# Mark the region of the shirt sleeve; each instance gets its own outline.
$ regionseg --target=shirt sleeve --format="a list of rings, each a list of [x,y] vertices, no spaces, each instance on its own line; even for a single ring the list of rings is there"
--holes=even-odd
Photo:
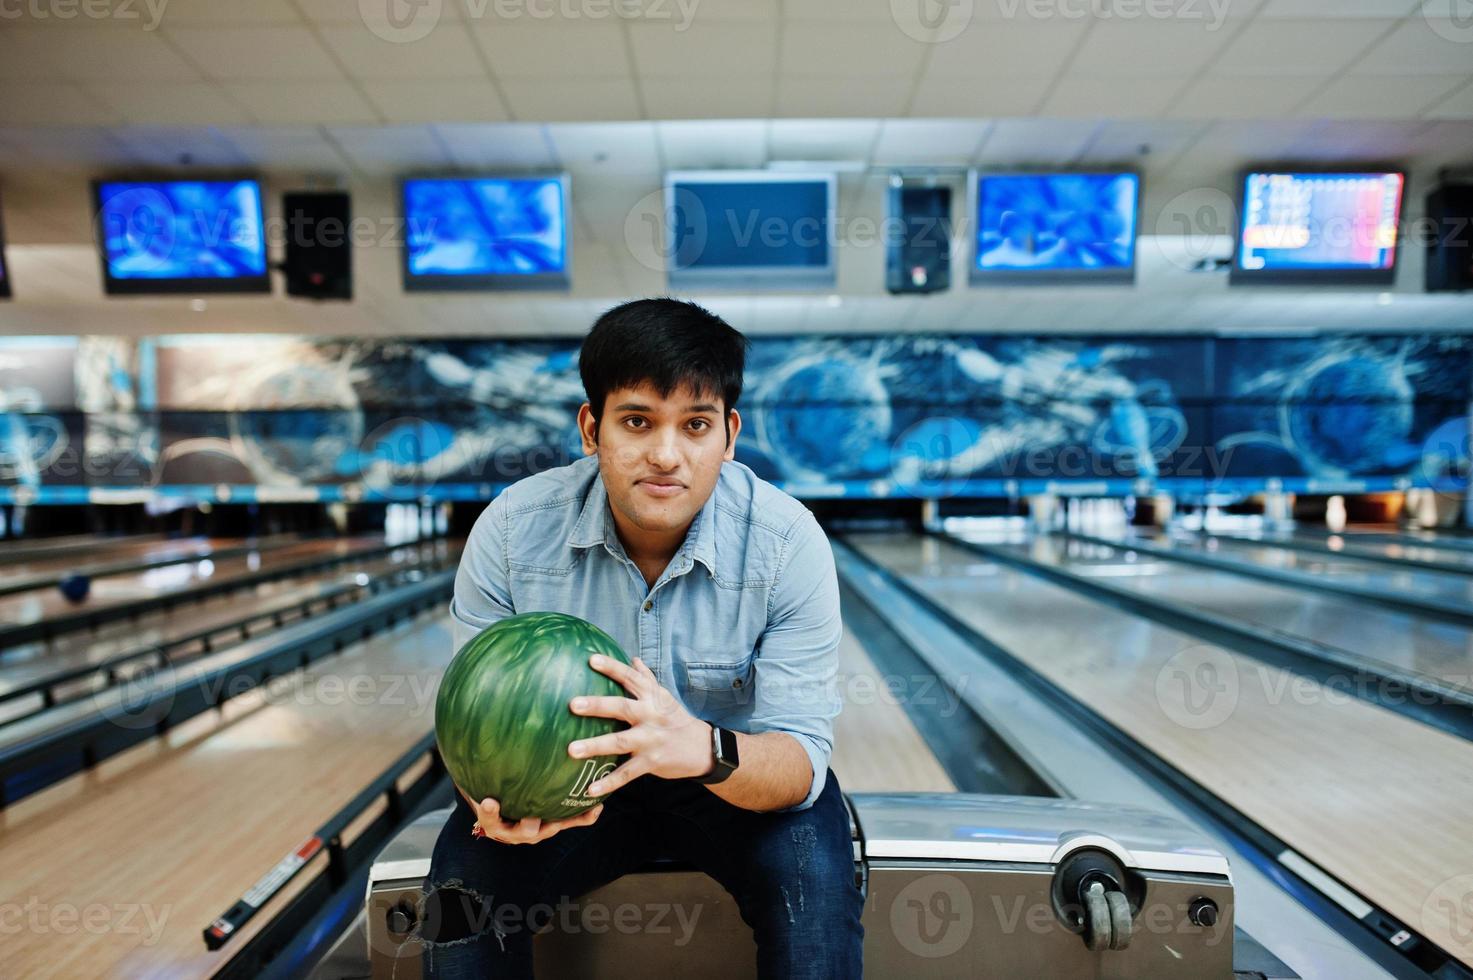
[[[498,497],[479,516],[468,538],[458,567],[450,609],[454,647],[452,655],[483,630],[499,620],[515,614],[509,586],[509,567],[505,545],[505,497]]]
[[[752,732],[781,731],[790,735],[806,750],[812,769],[811,785],[804,801],[788,809],[801,810],[811,806],[824,788],[832,746],[833,721],[843,706],[836,689],[838,648],[842,633],[839,592],[833,554],[828,540],[812,514],[806,512],[795,523],[769,604],[768,626],[762,635],[756,666],[755,708],[751,724]]]

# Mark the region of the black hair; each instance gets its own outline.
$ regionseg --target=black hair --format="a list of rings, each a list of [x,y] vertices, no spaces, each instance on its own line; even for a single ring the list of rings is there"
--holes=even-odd
[[[597,427],[609,391],[649,384],[665,399],[683,385],[700,394],[719,394],[725,403],[723,421],[729,433],[729,411],[735,407],[741,394],[748,340],[720,317],[694,303],[670,298],[654,298],[631,301],[605,311],[596,321],[582,344],[579,360],[580,374]]]

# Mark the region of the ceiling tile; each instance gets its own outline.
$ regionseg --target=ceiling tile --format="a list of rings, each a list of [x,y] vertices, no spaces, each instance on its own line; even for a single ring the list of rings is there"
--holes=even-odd
[[[504,121],[508,117],[497,91],[489,81],[463,79],[421,81],[405,80],[383,81],[367,81],[363,83],[364,93],[388,123],[480,122]]]
[[[1462,86],[1465,77],[1441,75],[1367,76],[1353,75],[1336,79],[1329,87],[1298,107],[1297,112],[1301,116],[1352,119],[1399,118],[1409,114],[1418,115],[1433,108],[1445,97]]]
[[[1470,82],[1454,92],[1428,110],[1425,114],[1428,118],[1443,119],[1473,119],[1473,82]]]
[[[879,122],[875,120],[828,120],[815,118],[799,120],[776,120],[771,123],[768,139],[768,151],[772,160],[822,160],[849,159],[868,160],[879,131]]]
[[[276,27],[189,28],[169,29],[167,35],[190,60],[213,78],[242,80],[342,79],[342,72],[308,27]]]
[[[278,24],[301,23],[301,17],[289,0],[195,0],[180,3],[174,0],[166,5],[160,24],[165,27],[202,24]],[[147,5],[141,1],[137,6],[146,9]]]
[[[1049,77],[1061,70],[1086,31],[1087,25],[1079,20],[1044,20],[1004,21],[979,19],[972,22],[966,31],[954,39],[934,45],[927,72],[934,75],[966,77]]]
[[[163,33],[87,27],[53,31],[54,40],[46,45],[51,55],[64,63],[71,78],[86,81],[200,81],[200,74],[170,46]]]
[[[333,172],[346,169],[349,163],[338,151],[333,143],[326,139],[318,126],[244,126],[219,128],[220,135],[238,148],[245,159],[259,167],[265,167]]]
[[[1177,20],[1114,20],[1095,24],[1068,66],[1069,73],[1101,77],[1130,76],[1177,76],[1194,74],[1228,42],[1231,32],[1202,22]]]
[[[328,133],[357,169],[370,174],[394,174],[416,170],[433,170],[446,168],[451,161],[435,132],[429,126],[404,125],[380,127],[329,127]]]
[[[1392,21],[1373,19],[1258,20],[1246,26],[1233,40],[1213,69],[1224,74],[1267,74],[1304,75],[1327,74],[1355,64],[1358,55],[1393,25]]]
[[[697,18],[687,31],[679,32],[664,24],[633,23],[627,26],[637,72],[642,75],[717,76],[762,74],[775,71],[776,26],[765,23],[703,21]]]
[[[398,43],[381,38],[360,28],[328,26],[321,29],[322,40],[354,77],[365,79],[405,79],[418,80],[461,77],[486,77],[479,53],[464,27],[458,24],[443,24],[425,37],[410,42]]]
[[[957,119],[936,120],[906,119],[889,119],[882,123],[878,141],[875,146],[873,164],[881,166],[908,164],[921,164],[937,166],[965,166],[970,162],[988,128],[988,124],[977,120]]]
[[[883,117],[904,115],[910,86],[907,81],[881,78],[865,75],[846,77],[821,77],[785,75],[779,79],[776,116],[784,118],[859,117]]]
[[[186,157],[190,166],[223,168],[244,166],[249,162],[237,146],[226,139],[212,127],[208,128],[174,125],[137,125],[116,127],[114,132],[119,142],[127,148],[135,161],[155,166],[170,167],[183,165]]]
[[[61,45],[61,33],[51,28],[20,27],[8,25],[0,32],[0,80],[32,81],[61,80],[69,78],[70,65]]]
[[[631,71],[623,35],[617,20],[546,21],[526,19],[511,21],[480,20],[474,23],[471,34],[485,53],[491,70],[498,75],[562,78],[584,76],[621,76]]]
[[[1072,118],[1146,118],[1161,115],[1182,85],[1182,78],[1130,77],[1094,78],[1070,74],[1062,78],[1043,106],[1042,114]]]
[[[266,125],[305,123],[321,124],[370,123],[379,121],[374,110],[354,86],[343,82],[318,82],[308,85],[292,82],[256,82],[224,82],[225,89],[247,109],[257,121]]]
[[[1473,23],[1415,17],[1404,21],[1356,63],[1353,70],[1357,73],[1374,74],[1473,74]],[[1473,3],[1468,10],[1473,14]]]
[[[113,107],[121,119],[129,123],[216,126],[250,122],[248,114],[215,83],[193,82],[162,85],[151,83],[88,83],[82,87],[100,101]]]
[[[1360,17],[1390,19],[1410,15],[1420,9],[1420,0],[1266,0],[1258,14],[1258,18],[1351,18]]]
[[[641,76],[639,86],[647,113],[653,119],[686,120],[716,119],[765,118],[771,115],[775,88],[773,76],[769,74],[757,75],[736,75],[719,78],[707,76],[689,77]]]
[[[979,166],[1014,165],[1047,162],[1071,162],[1078,158],[1099,128],[1098,123],[1047,119],[1020,119],[1016,120],[1000,120],[991,126],[975,162]]]
[[[547,125],[546,132],[558,158],[564,166],[608,175],[655,174],[661,169],[654,123],[634,122],[630,123],[564,123]]]
[[[763,120],[729,121],[697,121],[661,122],[655,124],[663,162],[668,169],[739,168],[757,168],[766,163],[768,124]]]
[[[350,24],[368,28],[382,26],[380,22],[384,17],[380,10],[387,12],[387,0],[303,0],[291,0],[309,20],[326,24]],[[413,19],[426,18],[436,26],[444,22],[453,22],[461,20],[470,0],[429,0],[418,6]],[[365,12],[374,14],[375,18],[371,26],[365,18]],[[478,9],[486,6],[477,0]],[[401,14],[405,7],[396,12]]]
[[[1283,112],[1286,108],[1298,105],[1324,83],[1319,76],[1211,75],[1199,78],[1188,84],[1167,111],[1168,116],[1191,119],[1229,119],[1263,118]]]
[[[910,115],[917,117],[964,117],[987,118],[1028,116],[1034,113],[1053,83],[1051,78],[1027,76],[965,79],[938,76],[928,73],[922,80],[911,102]]]
[[[487,125],[470,124],[460,125],[436,125],[434,129],[455,166],[469,169],[550,170],[560,166],[546,134],[546,127],[539,123],[504,123]]]
[[[863,73],[878,76],[912,76],[921,66],[930,46],[907,36],[893,24],[837,21],[802,21],[787,24],[782,33],[780,65],[782,72],[803,75],[846,75]]]
[[[501,85],[514,117],[520,121],[550,121],[631,120],[641,118],[633,83],[625,78],[548,80],[543,79],[501,78]]]
[[[8,82],[0,86],[0,124],[29,125],[106,125],[121,121],[116,111],[87,92],[82,86],[55,82],[40,83]]]

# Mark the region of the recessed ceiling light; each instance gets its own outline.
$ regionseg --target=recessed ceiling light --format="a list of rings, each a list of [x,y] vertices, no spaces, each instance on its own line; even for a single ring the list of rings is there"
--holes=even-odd
[[[1393,298],[1393,294],[1389,292],[1382,292],[1377,295],[1376,304],[1383,306],[1392,304]]]
[[[207,308],[207,301],[201,298],[198,298],[191,300],[190,305],[191,310],[198,313],[206,312]]]
[[[836,308],[841,306],[843,301],[841,296],[836,294],[832,294],[828,296],[826,301],[828,306],[832,308]]]

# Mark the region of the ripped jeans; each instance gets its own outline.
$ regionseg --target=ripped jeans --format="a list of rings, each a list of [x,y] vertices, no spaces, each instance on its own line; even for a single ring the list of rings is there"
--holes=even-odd
[[[731,894],[756,940],[758,976],[769,978],[860,978],[863,900],[855,882],[849,818],[837,780],[830,770],[825,788],[811,807],[803,811],[758,813],[731,805],[697,783],[642,776],[609,797],[600,818],[591,826],[567,830],[535,845],[512,845],[472,837],[474,812],[459,798],[434,848],[421,918],[426,976],[436,978],[531,977],[533,932],[558,920],[558,912],[577,897],[663,856],[685,862],[708,874]],[[676,909],[666,926],[674,933],[695,928],[690,915]]]

